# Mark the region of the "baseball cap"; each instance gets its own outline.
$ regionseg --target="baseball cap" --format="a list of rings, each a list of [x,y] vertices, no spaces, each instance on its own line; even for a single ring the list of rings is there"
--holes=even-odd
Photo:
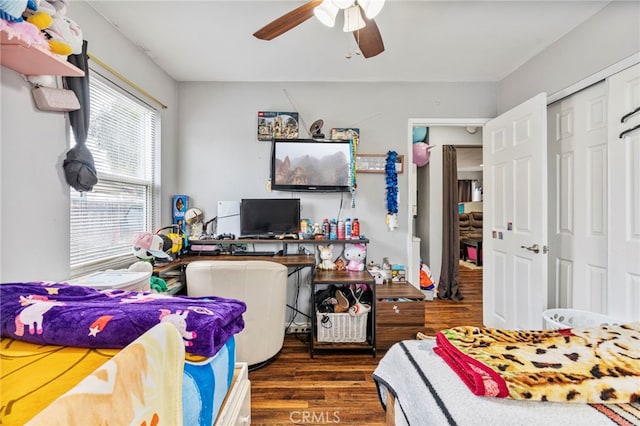
[[[160,235],[154,234],[149,232],[145,232],[135,235],[133,246],[135,251],[141,249],[145,250],[152,255],[157,258],[172,259],[163,249],[164,242]]]

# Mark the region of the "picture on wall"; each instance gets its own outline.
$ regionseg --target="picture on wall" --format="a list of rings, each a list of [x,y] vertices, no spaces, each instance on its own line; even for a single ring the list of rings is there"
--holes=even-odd
[[[299,114],[296,112],[286,112],[258,111],[258,128],[257,137],[259,141],[270,141],[274,139],[294,139],[298,138],[299,132]]]

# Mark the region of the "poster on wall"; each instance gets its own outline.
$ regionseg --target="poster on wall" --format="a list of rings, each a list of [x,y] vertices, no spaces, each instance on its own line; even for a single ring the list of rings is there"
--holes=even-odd
[[[270,141],[274,139],[297,139],[299,134],[299,114],[296,112],[286,112],[258,111],[258,126],[257,137],[259,141]]]
[[[174,195],[172,199],[172,223],[177,224],[180,228],[182,232],[186,234],[186,226],[184,218],[185,217],[185,213],[188,208],[188,195]]]

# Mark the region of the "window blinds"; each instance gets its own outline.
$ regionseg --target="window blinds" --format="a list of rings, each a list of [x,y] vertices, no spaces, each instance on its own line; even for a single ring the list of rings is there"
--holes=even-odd
[[[79,193],[71,189],[70,234],[70,264],[73,276],[99,269],[103,270],[133,259],[132,244],[135,234],[152,229],[155,215],[155,202],[157,142],[159,137],[160,117],[159,112],[96,73],[92,73],[90,80],[90,122],[87,144],[94,158],[99,180],[92,192]]]

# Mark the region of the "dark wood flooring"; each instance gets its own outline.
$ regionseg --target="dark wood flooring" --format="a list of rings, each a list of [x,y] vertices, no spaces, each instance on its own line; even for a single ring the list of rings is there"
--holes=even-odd
[[[281,353],[271,364],[250,373],[252,400],[252,425],[326,424],[385,425],[385,413],[379,401],[375,384],[372,379],[372,373],[384,352],[379,351],[375,359],[370,353],[326,352],[317,353],[311,360],[307,344],[303,340],[304,335],[287,335]],[[471,325],[482,326],[482,269],[472,270],[460,267],[460,287],[464,300],[457,302],[441,300],[426,301],[424,333],[432,335],[438,330],[460,325]]]

